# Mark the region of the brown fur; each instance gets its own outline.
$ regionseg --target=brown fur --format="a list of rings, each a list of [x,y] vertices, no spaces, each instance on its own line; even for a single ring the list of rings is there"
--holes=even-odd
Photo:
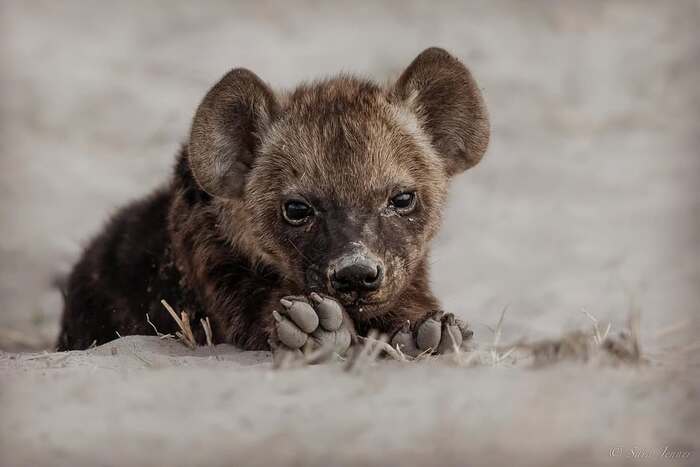
[[[489,136],[488,116],[476,84],[465,66],[442,49],[428,49],[415,59],[393,86],[384,87],[347,75],[300,86],[290,93],[277,95],[249,70],[233,69],[206,95],[194,118],[190,140],[179,160],[174,180],[168,191],[165,222],[146,227],[164,233],[164,244],[152,261],[172,265],[170,288],[178,292],[171,294],[175,307],[211,317],[216,339],[251,349],[266,348],[273,327],[271,315],[281,297],[317,291],[333,295],[345,305],[360,334],[374,328],[389,332],[408,320],[416,323],[440,307],[429,286],[427,259],[430,241],[438,230],[450,178],[477,163],[485,152]],[[362,293],[333,291],[327,272],[336,259],[357,251],[377,259],[386,271],[380,288]],[[63,348],[80,347],[94,335],[99,342],[104,334],[76,324],[95,311],[84,308],[87,302],[113,307],[117,300],[72,297],[69,289],[61,342]],[[157,290],[152,296],[137,298],[150,302],[142,307],[119,304],[119,312],[109,315],[107,331],[144,332],[139,313],[146,309],[161,317],[149,300],[160,299]],[[292,227],[282,217],[283,202],[300,198],[314,208],[314,217],[306,224]],[[417,203],[413,211],[403,215],[387,204],[393,195],[405,191],[416,191]],[[73,287],[93,269],[123,266],[85,257],[73,273]],[[113,283],[100,283],[114,297],[120,296]],[[125,329],[124,322],[139,323]]]

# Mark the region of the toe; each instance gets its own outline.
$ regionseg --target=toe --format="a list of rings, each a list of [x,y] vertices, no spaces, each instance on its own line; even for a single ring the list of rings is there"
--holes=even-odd
[[[278,340],[283,344],[291,349],[300,349],[306,342],[308,337],[307,334],[297,327],[292,321],[281,315],[277,311],[273,311],[273,316],[276,322],[276,331]]]
[[[438,348],[438,353],[442,354],[455,352],[462,345],[462,333],[456,322],[453,314],[450,313],[445,315],[442,320],[441,331],[441,339]]]
[[[390,343],[392,347],[397,348],[402,352],[410,356],[416,356],[421,352],[416,346],[415,341],[410,329],[410,322],[406,321],[402,327],[397,331],[392,338]]]
[[[332,331],[338,330],[341,326],[343,321],[343,310],[341,305],[334,299],[326,296],[322,296],[314,292],[309,296],[315,305],[316,311],[320,324],[325,330]]]
[[[420,324],[417,330],[416,337],[416,341],[418,348],[424,351],[429,349],[436,350],[441,340],[441,323],[432,317],[430,317]]]
[[[347,351],[351,344],[351,335],[349,331],[345,326],[335,331],[328,331],[320,327],[311,335],[315,345],[319,348],[329,348],[333,350],[333,352],[343,355]]]
[[[298,300],[292,297],[286,297],[280,300],[282,307],[282,314],[288,316],[298,328],[307,333],[313,332],[319,326],[319,318],[316,312],[310,304],[304,301]]]
[[[469,327],[468,323],[466,321],[459,319],[455,318],[455,322],[459,329],[463,339],[463,341],[466,341],[472,338],[474,333],[473,332]]]

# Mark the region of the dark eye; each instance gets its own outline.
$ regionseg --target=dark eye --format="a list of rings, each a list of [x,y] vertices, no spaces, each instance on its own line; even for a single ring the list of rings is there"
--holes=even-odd
[[[283,207],[283,214],[286,221],[293,225],[300,225],[306,222],[313,214],[313,209],[307,204],[301,201],[296,200],[286,201]]]
[[[416,201],[416,197],[415,192],[403,192],[398,194],[391,198],[390,202],[390,206],[399,211],[406,213],[411,211],[415,207]]]

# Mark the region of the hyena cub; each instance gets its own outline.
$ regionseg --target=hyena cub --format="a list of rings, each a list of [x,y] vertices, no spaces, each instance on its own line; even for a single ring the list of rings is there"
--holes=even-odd
[[[470,331],[450,314],[444,314],[428,283],[428,246],[438,229],[450,178],[480,162],[489,142],[489,120],[477,85],[465,65],[442,49],[430,48],[419,55],[393,84],[386,86],[344,75],[300,86],[290,93],[276,94],[251,71],[234,68],[209,91],[194,116],[190,137],[179,155],[170,185],[122,209],[86,250],[69,278],[58,349],[81,349],[129,334],[154,334],[146,315],[161,332],[175,332],[175,323],[159,303],[163,298],[178,310],[186,310],[195,324],[208,315],[216,342],[227,342],[245,349],[294,349],[330,344],[342,354],[357,336],[374,329],[387,334],[407,353],[448,351]],[[195,337],[202,343],[205,334],[195,325]]]

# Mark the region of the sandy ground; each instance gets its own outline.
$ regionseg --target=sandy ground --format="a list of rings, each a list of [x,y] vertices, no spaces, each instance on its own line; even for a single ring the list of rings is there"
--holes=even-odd
[[[700,2],[670,2],[416,2],[290,3],[170,2],[0,2],[0,350],[0,462],[4,465],[267,465],[404,464],[499,464],[508,459],[530,464],[661,463],[652,450],[665,447],[694,453],[673,465],[698,464],[700,423],[697,353],[700,293],[700,85]],[[205,348],[193,353],[174,342],[132,336],[83,353],[50,354],[62,303],[50,282],[71,267],[82,247],[114,208],[155,188],[167,178],[175,152],[185,136],[195,107],[211,84],[232,66],[247,66],[278,88],[342,70],[383,79],[398,74],[420,50],[431,45],[445,46],[469,64],[483,89],[492,116],[493,142],[483,163],[454,182],[444,228],[432,251],[434,285],[446,307],[470,321],[481,344],[492,340],[489,329],[507,304],[503,342],[549,337],[590,325],[581,308],[620,329],[631,309],[641,311],[641,344],[653,363],[641,368],[607,368],[569,363],[534,371],[525,364],[460,368],[443,361],[413,365],[383,362],[358,374],[343,373],[339,364],[279,372],[270,370],[269,356],[219,346],[217,361]],[[634,448],[651,452],[645,461],[628,456]],[[609,456],[615,447],[622,447],[624,456]]]

